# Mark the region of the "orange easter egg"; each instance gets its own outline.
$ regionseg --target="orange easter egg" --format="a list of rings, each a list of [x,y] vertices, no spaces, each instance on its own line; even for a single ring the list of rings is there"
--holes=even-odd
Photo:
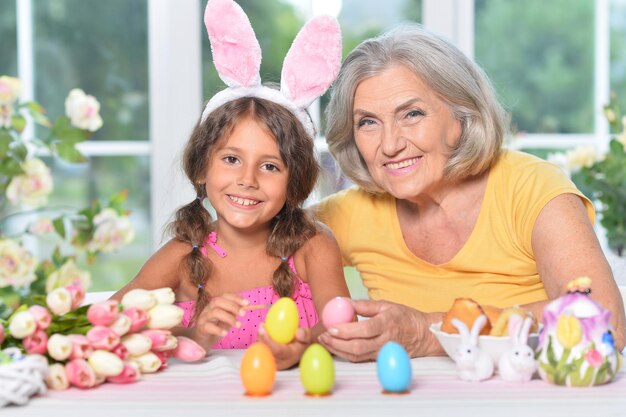
[[[247,395],[254,396],[264,396],[270,394],[275,380],[276,370],[276,366],[275,359],[270,349],[264,344],[260,342],[256,342],[247,349],[242,358],[240,369],[241,379]]]

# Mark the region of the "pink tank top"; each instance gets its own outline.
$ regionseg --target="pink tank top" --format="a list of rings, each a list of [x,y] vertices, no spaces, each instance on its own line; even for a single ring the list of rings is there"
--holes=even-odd
[[[248,310],[245,316],[238,318],[241,323],[240,329],[233,327],[230,331],[221,341],[214,345],[211,349],[245,349],[256,341],[259,326],[265,321],[268,309],[260,309],[256,310]],[[318,321],[318,316],[312,298],[310,287],[298,276],[295,266],[293,256],[289,256],[288,263],[295,276],[295,287],[292,297],[296,304],[299,315],[299,327],[312,328]],[[272,304],[280,298],[271,285],[244,291],[238,294],[248,299],[251,305],[264,304]],[[195,300],[174,303],[185,311],[180,325],[188,328],[195,311]],[[222,257],[227,255],[216,244],[216,237],[213,231],[207,239],[207,246],[211,247]],[[206,256],[206,250],[204,246],[202,251]]]

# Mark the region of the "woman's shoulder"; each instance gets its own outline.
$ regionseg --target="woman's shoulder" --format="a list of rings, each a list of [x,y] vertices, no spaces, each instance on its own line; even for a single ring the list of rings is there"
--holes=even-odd
[[[558,166],[537,156],[520,151],[512,150],[504,150],[502,154],[497,162],[492,169],[492,175],[501,177],[505,182],[525,183],[530,179],[537,179],[541,178],[545,180],[563,182],[561,181],[569,182],[569,179],[564,171]]]

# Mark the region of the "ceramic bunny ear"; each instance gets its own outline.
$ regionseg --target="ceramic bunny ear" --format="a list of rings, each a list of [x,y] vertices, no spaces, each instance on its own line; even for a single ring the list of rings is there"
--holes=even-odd
[[[310,21],[300,30],[284,60],[281,76],[281,92],[290,99],[300,108],[306,108],[317,98],[323,94],[330,86],[337,76],[341,63],[341,32],[337,20],[329,16],[318,16]]]
[[[530,317],[526,317],[524,320],[522,327],[519,334],[519,340],[520,344],[527,345],[530,329],[532,324],[532,320]]]
[[[518,314],[511,314],[508,320],[508,333],[510,337],[514,340],[517,340],[518,338],[519,331],[522,324],[523,320],[522,316]]]
[[[470,332],[466,324],[463,322],[457,319],[452,319],[451,322],[453,325],[459,332],[463,341],[470,341]]]
[[[260,46],[247,16],[240,6],[231,0],[209,0],[205,10],[204,20],[210,41],[213,55],[213,60],[220,78],[230,87],[249,87],[261,85],[260,73],[261,53]]]
[[[487,319],[486,315],[482,314],[474,321],[470,333],[470,339],[477,344],[478,341],[478,337],[480,332],[486,323]]]

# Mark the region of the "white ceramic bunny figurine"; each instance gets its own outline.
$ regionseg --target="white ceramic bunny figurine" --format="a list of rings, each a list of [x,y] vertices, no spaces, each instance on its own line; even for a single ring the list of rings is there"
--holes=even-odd
[[[512,344],[512,348],[504,353],[500,358],[498,364],[498,372],[503,380],[511,382],[527,382],[531,380],[533,375],[537,369],[537,364],[533,349],[527,344],[530,328],[532,324],[532,319],[528,317],[523,320],[521,316],[517,315],[512,315],[509,319],[509,336]]]
[[[457,329],[461,336],[461,342],[456,351],[453,359],[456,363],[457,374],[461,380],[474,382],[481,381],[489,378],[493,375],[494,369],[494,364],[490,356],[478,347],[478,340],[479,334],[487,321],[486,315],[480,315],[473,324],[470,332],[466,324],[459,320],[453,318],[452,323]]]

